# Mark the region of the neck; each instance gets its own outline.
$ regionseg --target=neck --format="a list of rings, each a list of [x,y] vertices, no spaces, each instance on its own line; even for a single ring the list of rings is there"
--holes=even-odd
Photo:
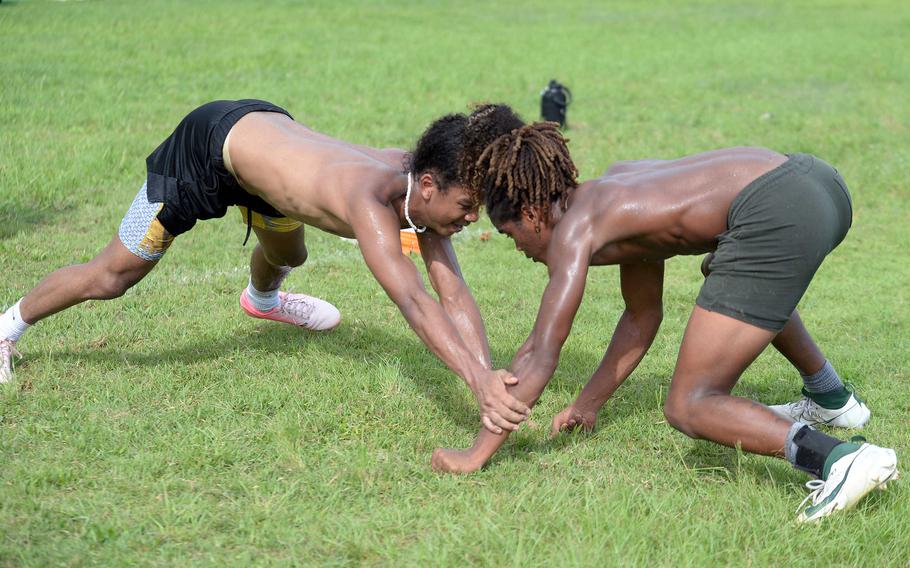
[[[578,186],[574,186],[567,190],[564,198],[560,200],[558,209],[560,218],[565,211],[570,207],[575,197],[577,192]]]
[[[407,188],[403,204],[403,212],[405,220],[411,229],[418,233],[422,233],[427,230],[427,226],[420,226],[416,225],[411,216],[411,211],[410,207],[417,192],[413,186],[415,185],[413,178],[414,178],[413,174],[409,172],[407,174]]]

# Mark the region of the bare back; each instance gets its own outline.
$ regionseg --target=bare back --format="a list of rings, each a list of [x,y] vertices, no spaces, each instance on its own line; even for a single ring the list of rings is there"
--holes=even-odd
[[[399,168],[405,152],[398,150],[378,150],[341,141],[317,132],[279,113],[257,112],[246,115],[232,129],[230,135],[230,158],[239,183],[249,193],[260,196],[285,215],[326,231],[348,237],[355,236],[349,212],[365,200],[378,201],[391,205],[391,201],[403,194],[406,181]]]
[[[663,259],[682,254],[699,254],[716,249],[717,237],[727,229],[727,215],[732,201],[748,184],[786,161],[786,156],[764,148],[741,147],[706,152],[674,160],[650,160],[616,163],[601,177],[587,182],[579,186],[561,223],[571,227],[576,224],[591,224],[592,264],[621,264]]]

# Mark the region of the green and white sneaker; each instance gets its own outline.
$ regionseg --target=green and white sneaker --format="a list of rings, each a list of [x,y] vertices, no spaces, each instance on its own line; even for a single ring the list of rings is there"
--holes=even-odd
[[[798,510],[802,509],[797,519],[798,522],[814,522],[838,510],[850,509],[865,496],[875,489],[885,490],[888,482],[898,478],[897,459],[894,450],[875,446],[867,443],[846,443],[836,447],[829,458],[831,464],[824,480],[812,480],[805,484],[811,492],[800,505]],[[803,509],[804,504],[810,500],[811,504]]]
[[[871,419],[871,412],[862,400],[855,393],[851,384],[847,384],[846,388],[850,393],[850,397],[842,407],[833,409],[825,408],[809,397],[809,393],[803,389],[804,398],[798,401],[781,405],[770,406],[769,408],[782,417],[811,426],[824,425],[845,428],[861,428]]]

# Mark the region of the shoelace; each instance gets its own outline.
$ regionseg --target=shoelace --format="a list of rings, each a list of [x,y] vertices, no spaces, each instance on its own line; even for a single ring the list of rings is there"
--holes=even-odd
[[[805,483],[806,488],[810,490],[810,492],[803,500],[795,511],[799,512],[803,509],[805,504],[811,499],[813,504],[817,502],[818,498],[825,487],[825,481],[820,479],[813,479]]]
[[[12,356],[22,357],[21,353],[15,348],[15,342],[6,338],[5,340],[0,340],[0,363],[2,363],[2,368],[11,368]]]
[[[286,299],[282,301],[281,309],[291,314],[300,319],[308,322],[310,317],[316,308],[316,303],[304,298],[295,298],[293,299]]]
[[[810,492],[804,499],[797,508],[797,512],[801,511],[806,502],[812,499],[812,503],[815,504],[824,488],[826,481],[819,479],[814,479],[806,482],[805,486]],[[861,435],[855,435],[850,438],[850,442],[856,444],[862,444],[867,442],[866,438]]]
[[[788,404],[789,410],[788,414],[792,416],[802,417],[809,412],[808,408],[810,405],[810,400],[807,396],[798,401]],[[815,418],[815,416],[812,416],[810,412],[810,417]]]

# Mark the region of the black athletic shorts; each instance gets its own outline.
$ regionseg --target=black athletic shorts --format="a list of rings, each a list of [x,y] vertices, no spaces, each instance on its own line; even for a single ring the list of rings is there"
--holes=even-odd
[[[728,215],[728,230],[719,236],[717,249],[708,267],[709,272],[696,303],[706,310],[718,312],[768,330],[779,331],[784,327],[823,260],[844,238],[852,222],[852,201],[845,182],[836,169],[816,157],[806,154],[793,154],[786,162],[756,179],[743,189],[732,203]]]
[[[205,104],[194,110],[183,119],[172,134],[147,158],[147,194],[149,203],[164,203],[157,216],[158,220],[171,235],[176,236],[189,230],[200,220],[224,217],[228,206],[239,205],[270,217],[283,217],[283,215],[262,199],[246,192],[225,168],[222,151],[226,136],[239,119],[251,112],[276,112],[292,117],[286,110],[265,101],[247,99],[235,101],[216,101]]]

